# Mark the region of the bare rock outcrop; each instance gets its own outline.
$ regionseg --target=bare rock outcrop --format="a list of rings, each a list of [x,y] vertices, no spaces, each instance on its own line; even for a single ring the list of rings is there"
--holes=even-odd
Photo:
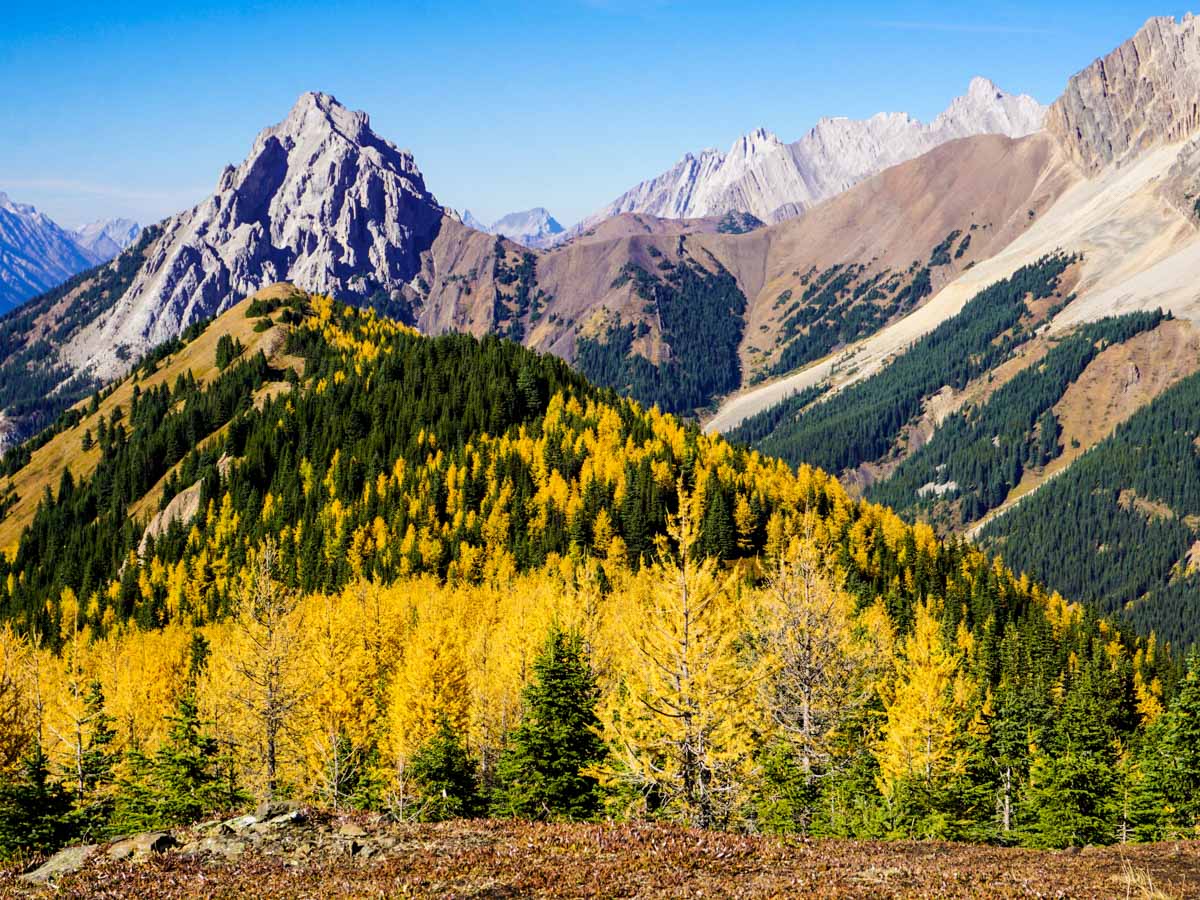
[[[248,157],[237,167],[225,167],[213,196],[166,221],[163,233],[138,275],[119,301],[66,347],[62,357],[75,368],[89,368],[102,378],[120,373],[126,360],[173,336],[193,321],[218,313],[270,283],[287,280],[309,291],[332,293],[346,300],[416,296],[410,284],[421,268],[421,254],[431,245],[441,226],[445,213],[427,189],[412,155],[373,133],[366,113],[348,110],[326,93],[304,93],[283,122],[260,132]]]
[[[1134,36],[1071,78],[1062,96],[1052,104],[1046,118],[1046,129],[1056,137],[1072,160],[1090,175],[1113,163],[1121,163],[1149,148],[1184,140],[1200,128],[1200,21],[1190,14],[1177,21],[1171,17],[1151,18]]]
[[[143,559],[150,542],[158,538],[175,522],[190,523],[198,511],[202,485],[202,481],[198,481],[174,496],[167,505],[153,516],[145,528],[138,549],[138,557]]]
[[[903,113],[880,113],[868,119],[822,118],[807,134],[791,144],[760,127],[738,139],[726,154],[710,148],[697,155],[687,154],[672,169],[639,184],[563,234],[564,240],[585,233],[607,218],[630,212],[666,218],[700,218],[745,211],[768,223],[781,222],[887,168],[916,157],[948,141],[984,133],[1021,137],[1040,130],[1046,109],[1030,96],[1007,94],[985,77],[972,79],[967,91],[928,124]]]

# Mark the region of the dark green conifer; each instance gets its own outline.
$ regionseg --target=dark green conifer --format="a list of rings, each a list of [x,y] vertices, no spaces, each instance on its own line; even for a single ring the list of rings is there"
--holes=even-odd
[[[9,858],[20,852],[47,852],[55,849],[68,839],[70,830],[68,822],[71,810],[71,797],[65,789],[50,777],[49,762],[39,742],[35,744],[23,759],[17,772],[10,780],[0,781],[0,858]]]
[[[602,798],[599,782],[588,770],[604,759],[607,750],[598,734],[599,723],[596,714],[598,690],[581,637],[554,626],[534,665],[534,678],[524,691],[524,715],[499,763],[500,786],[493,810],[498,814],[533,819],[587,819],[598,814]]]
[[[439,821],[456,818],[469,818],[478,814],[481,806],[477,783],[477,766],[461,738],[447,720],[443,718],[434,734],[420,747],[409,762],[408,772],[417,788],[419,802],[416,818],[426,821]]]
[[[1145,814],[1138,824],[1137,835],[1144,839],[1195,837],[1200,826],[1200,653],[1194,651],[1189,658],[1187,673],[1180,683],[1168,709],[1149,730],[1143,750],[1141,767],[1145,775],[1140,808]]]

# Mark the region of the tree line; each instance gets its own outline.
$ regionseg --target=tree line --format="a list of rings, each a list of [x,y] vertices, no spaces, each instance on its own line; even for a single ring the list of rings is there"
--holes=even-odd
[[[235,808],[249,797],[288,797],[325,806],[377,809],[402,818],[481,814],[668,819],[705,827],[860,837],[936,837],[1057,846],[1183,834],[1195,826],[1195,665],[1008,570],[969,544],[848,497],[836,479],[804,464],[797,469],[590,386],[561,362],[494,338],[423,338],[396,324],[318,297],[308,299],[285,349],[305,366],[291,376],[244,352],[204,384],[185,373],[169,386],[140,374],[134,402],[89,413],[103,456],[94,473],[51,491],[0,581],[7,624],[0,637],[0,835],[48,835],[39,846]],[[127,509],[153,484],[163,485],[163,501],[198,486],[198,511],[144,545]],[[182,455],[163,477],[134,473],[175,445]],[[7,853],[33,846],[29,837],[4,845]]]

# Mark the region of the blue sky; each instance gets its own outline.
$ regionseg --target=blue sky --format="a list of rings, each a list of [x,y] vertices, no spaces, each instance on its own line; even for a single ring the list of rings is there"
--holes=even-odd
[[[881,110],[905,110],[928,120],[980,73],[1007,89],[1051,102],[1072,74],[1128,37],[1151,15],[1180,15],[1180,8],[1157,9],[1105,0],[939,4],[581,0],[440,3],[276,2],[31,3],[5,0],[0,42],[0,190],[38,206],[66,225],[121,214],[149,222],[193,204],[212,191],[222,165],[242,160],[260,128],[282,119],[302,90],[320,89],[371,115],[375,131],[412,152],[439,201],[489,220],[511,210],[543,205],[568,225],[634,184],[672,165],[685,151],[727,145],[760,124],[793,141],[823,115],[867,116]]]

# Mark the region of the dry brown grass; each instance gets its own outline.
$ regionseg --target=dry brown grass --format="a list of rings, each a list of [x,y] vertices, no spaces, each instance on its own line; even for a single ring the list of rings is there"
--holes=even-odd
[[[613,825],[547,825],[487,821],[390,827],[397,843],[386,855],[367,860],[350,857],[312,859],[247,853],[232,863],[203,862],[171,853],[140,865],[99,862],[59,884],[56,895],[68,897],[545,897],[993,897],[1148,898],[1200,896],[1200,843],[1190,842],[1057,852],[924,842],[780,841],[762,837],[716,833],[640,823]],[[10,876],[0,878],[0,896],[25,896],[35,892]]]
[[[33,454],[30,463],[9,478],[0,478],[0,496],[11,487],[20,499],[0,520],[0,548],[11,555],[22,531],[30,522],[46,488],[56,491],[64,469],[69,466],[75,479],[85,478],[93,472],[100,459],[100,452],[97,446],[86,452],[81,449],[82,434],[89,429],[96,435],[100,418],[110,416],[118,406],[128,412],[134,384],[127,378],[100,405],[98,412],[84,417],[76,426],[60,433]],[[282,352],[284,328],[280,325],[258,334],[253,329],[257,320],[246,318],[245,311],[253,298],[247,298],[226,312],[182,351],[160,362],[157,372],[138,383],[144,391],[164,383],[173,384],[179,375],[190,369],[198,381],[206,383],[216,377],[215,352],[217,343],[222,335],[229,334],[242,342],[249,354],[263,349],[270,360]],[[266,298],[286,296],[296,290],[292,285],[276,284],[265,289],[254,296]],[[137,510],[157,507],[156,496],[148,506],[137,504]],[[87,409],[86,399],[77,406]]]

